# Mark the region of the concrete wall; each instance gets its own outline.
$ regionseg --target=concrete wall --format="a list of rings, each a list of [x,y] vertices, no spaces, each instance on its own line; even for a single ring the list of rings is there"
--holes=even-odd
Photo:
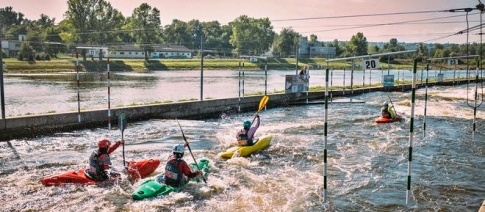
[[[111,110],[113,128],[117,127],[116,123],[120,114],[125,113],[130,122],[153,119],[195,119],[214,118],[218,117],[223,113],[230,114],[234,114],[238,113],[240,107],[241,112],[257,111],[262,96],[243,97],[240,102],[238,98],[220,99],[163,104],[117,108]],[[79,129],[101,127],[108,127],[108,110],[96,110],[82,111],[80,114],[82,122],[78,122],[78,112],[15,117],[4,119],[0,119],[0,141],[4,141],[16,138],[25,137],[32,137],[66,131],[70,131]],[[306,102],[306,100],[324,100],[325,96],[325,92],[311,92],[307,93],[281,94],[273,94],[269,95],[268,108],[285,107],[293,104]],[[411,85],[405,85],[388,88],[378,87],[368,88],[342,91],[343,90],[329,92],[329,98],[333,97],[357,95],[364,93],[379,91],[407,91],[411,89]],[[443,82],[439,83],[430,83],[429,86],[436,85],[453,85],[453,82]],[[458,83],[467,83],[467,81],[455,82]],[[418,85],[422,87],[425,85]]]

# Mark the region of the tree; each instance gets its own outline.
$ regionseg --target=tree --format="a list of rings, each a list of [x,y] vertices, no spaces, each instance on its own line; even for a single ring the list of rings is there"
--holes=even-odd
[[[318,40],[318,39],[317,35],[313,34],[310,35],[310,40],[308,41],[313,42],[317,42]]]
[[[281,34],[277,35],[273,43],[273,53],[278,56],[281,57],[288,57],[293,54],[295,54],[295,50],[298,44],[298,40],[301,35],[293,30],[292,28],[283,28],[280,33]]]
[[[346,50],[348,54],[357,56],[362,55],[367,55],[368,45],[367,39],[366,38],[363,34],[362,32],[359,32],[355,35],[353,35],[348,45],[347,46]]]
[[[419,43],[418,46],[418,56],[428,58],[429,56],[429,52],[427,46],[423,43]]]
[[[391,52],[404,51],[405,49],[405,47],[401,45],[398,44],[398,40],[395,38],[391,38],[389,42],[389,43],[384,44],[384,48],[387,52]]]
[[[237,18],[232,22],[229,23],[232,29],[232,33],[230,43],[234,48],[233,52],[239,55],[244,54],[258,55],[266,52],[270,48],[275,36],[275,33],[268,18],[254,19],[244,15]]]
[[[171,24],[164,27],[164,32],[162,37],[163,37],[165,42],[170,43],[181,45],[182,44],[186,45],[190,43],[191,41],[191,36],[192,38],[193,34],[188,32],[188,24],[185,22],[177,19],[173,19]]]
[[[28,58],[29,61],[34,61],[35,57],[35,51],[32,47],[29,42],[25,41],[26,42],[22,42],[21,45],[19,53],[19,59],[22,60],[24,58]]]
[[[133,25],[138,28],[133,32],[133,36],[136,40],[137,45],[141,47],[144,51],[145,61],[148,61],[149,57],[148,56],[154,51],[152,44],[156,43],[160,40],[161,34],[161,30],[160,11],[155,7],[153,8],[146,3],[142,3],[140,6],[134,9],[132,16]]]
[[[24,14],[19,12],[20,13],[13,11],[11,6],[8,6],[4,8],[0,8],[0,28],[2,32],[6,32],[11,26],[17,25],[17,26],[22,24],[26,19],[24,19]]]

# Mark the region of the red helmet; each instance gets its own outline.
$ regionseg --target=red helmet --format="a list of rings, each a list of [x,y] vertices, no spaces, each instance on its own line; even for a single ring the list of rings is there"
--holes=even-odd
[[[98,147],[101,148],[108,148],[111,144],[109,140],[105,138],[99,141],[98,142]]]

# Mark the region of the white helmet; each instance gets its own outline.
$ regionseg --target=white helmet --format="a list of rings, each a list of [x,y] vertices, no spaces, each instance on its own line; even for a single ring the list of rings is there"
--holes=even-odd
[[[388,106],[388,102],[386,100],[383,104],[383,106],[387,107]]]
[[[185,150],[183,145],[182,144],[178,144],[174,146],[173,149],[173,153],[175,153],[184,154],[184,150]]]

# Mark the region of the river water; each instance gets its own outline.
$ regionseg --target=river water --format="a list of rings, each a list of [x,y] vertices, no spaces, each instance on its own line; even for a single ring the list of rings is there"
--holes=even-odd
[[[103,128],[76,131],[25,139],[17,139],[0,143],[0,188],[2,203],[1,211],[341,211],[477,211],[485,197],[485,179],[483,175],[485,167],[484,105],[477,108],[477,131],[473,133],[473,110],[467,103],[473,93],[472,86],[463,85],[452,87],[433,86],[428,89],[426,130],[423,129],[425,89],[417,89],[414,128],[411,192],[410,202],[406,205],[406,197],[411,105],[411,92],[374,92],[355,96],[366,103],[331,103],[328,108],[328,200],[323,204],[324,105],[319,104],[268,108],[260,113],[262,124],[256,135],[273,134],[273,140],[268,148],[247,158],[219,159],[216,154],[229,148],[235,134],[244,119],[252,119],[253,113],[223,114],[217,118],[202,120],[179,120],[196,158],[206,158],[210,160],[211,168],[207,184],[193,182],[183,191],[159,198],[137,201],[131,200],[131,194],[143,181],[131,185],[125,181],[117,185],[106,187],[86,186],[45,187],[38,181],[43,177],[87,166],[89,156],[96,147],[96,140],[105,137],[115,140],[120,139],[120,131]],[[139,122],[129,122],[124,134],[126,142],[125,155],[128,160],[158,157],[165,162],[174,144],[182,143],[183,139],[176,120],[153,120]],[[373,119],[379,116],[381,103],[391,97],[397,111],[407,117],[406,121],[389,124],[374,124]],[[112,163],[121,170],[123,162],[121,148],[112,154]],[[48,82],[39,79],[38,87],[47,86]],[[185,157],[188,162],[193,161],[187,151]],[[124,84],[144,84],[127,80]],[[22,77],[12,77],[16,80],[27,80]],[[237,83],[237,72],[232,76]],[[162,164],[155,173],[164,169]],[[63,84],[59,81],[50,83]]]
[[[107,73],[91,72],[80,73],[78,86],[77,73],[33,74],[6,74],[4,79],[5,99],[5,111],[6,117],[52,113],[73,112],[80,110],[105,109],[126,106],[184,101],[189,100],[201,100],[201,75],[199,71],[156,71],[147,73],[119,72],[111,72],[109,81]],[[280,92],[285,91],[285,75],[293,75],[296,71],[268,70],[266,74],[264,71],[245,71],[240,75],[239,71],[205,70],[203,74],[202,99],[235,98],[239,96]],[[381,76],[388,72],[379,70],[354,71],[353,78],[350,70],[331,70],[330,86],[355,86],[367,86],[381,82]],[[325,86],[325,70],[311,70],[310,75],[310,87]],[[412,80],[412,74],[411,70],[392,70],[388,73],[394,75],[395,80]],[[442,72],[445,79],[464,78],[467,74],[465,70],[448,70]],[[440,71],[433,70],[428,72],[420,70],[417,74],[422,83],[427,74],[431,81],[436,79]],[[108,84],[110,92],[108,105]]]

